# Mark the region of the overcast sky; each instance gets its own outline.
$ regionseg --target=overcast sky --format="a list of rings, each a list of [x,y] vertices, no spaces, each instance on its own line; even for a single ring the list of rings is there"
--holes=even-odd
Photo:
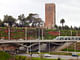
[[[35,13],[39,14],[39,16],[43,19],[41,20],[45,20],[45,3],[55,3],[56,5],[56,24],[58,25],[62,25],[60,23],[60,19],[64,18],[66,22],[65,21],[65,25],[67,25],[72,26],[70,25],[75,26],[80,26],[80,0],[0,0],[0,18],[3,19],[3,16],[7,14],[10,15],[11,15],[16,18],[17,18],[17,16],[21,14],[25,14],[26,17],[29,13]]]

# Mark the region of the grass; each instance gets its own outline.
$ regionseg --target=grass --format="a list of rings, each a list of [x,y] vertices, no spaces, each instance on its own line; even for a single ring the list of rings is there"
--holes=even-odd
[[[15,59],[18,60],[29,60],[25,57],[27,56],[15,56]]]
[[[32,60],[42,60],[39,58],[32,58]],[[53,60],[51,59],[41,59],[44,60]]]
[[[7,53],[0,51],[0,60],[8,60],[11,56]]]
[[[76,43],[73,43],[68,47],[63,49],[62,51],[67,51],[76,52],[80,52],[80,42]],[[76,44],[76,47],[75,45]]]
[[[63,48],[63,51],[67,51],[76,52],[80,52],[80,50],[69,49],[65,48],[64,50]]]
[[[51,53],[45,52],[41,52],[40,54],[47,54],[58,55],[72,55],[72,53],[60,52],[49,52]],[[32,52],[32,54],[39,54],[38,52]]]
[[[42,58],[44,59],[36,58],[32,58],[32,60],[58,60],[56,59],[50,59]]]
[[[16,60],[56,60],[58,59],[54,59],[42,58],[34,57],[30,58],[32,57],[20,56],[16,56]],[[63,60],[62,58],[61,60]]]
[[[80,52],[80,50],[68,49],[66,48],[61,51],[67,51],[76,52]]]
[[[72,53],[68,53],[62,52],[53,52],[49,54],[60,55],[72,55]]]

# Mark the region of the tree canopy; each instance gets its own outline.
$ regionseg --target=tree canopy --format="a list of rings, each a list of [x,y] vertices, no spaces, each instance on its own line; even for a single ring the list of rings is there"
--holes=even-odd
[[[63,19],[61,19],[60,22],[62,25],[63,28],[63,24],[65,23],[65,20]]]
[[[16,19],[14,17],[6,15],[4,15],[4,18],[3,22],[6,23],[11,27],[12,27],[12,25],[16,23]]]
[[[10,15],[4,15],[4,19],[2,20],[0,20],[0,26],[3,26],[1,27],[6,26],[12,27],[12,26],[25,27],[25,26],[28,27],[35,27],[39,26],[40,28],[40,26],[43,22],[41,18],[40,18],[38,14],[33,14],[31,13],[27,16],[26,16],[23,14],[19,15],[17,19]],[[17,22],[18,20],[18,24]]]
[[[41,27],[39,26],[43,24],[43,22],[41,18],[40,18],[38,14],[29,14],[29,16],[25,19],[27,19],[27,23],[28,21],[30,25],[34,27],[37,27],[35,26],[39,27]]]

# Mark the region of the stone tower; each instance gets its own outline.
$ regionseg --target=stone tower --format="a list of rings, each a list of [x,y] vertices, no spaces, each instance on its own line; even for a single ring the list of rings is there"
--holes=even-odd
[[[55,22],[55,4],[53,3],[48,3],[46,4],[45,5],[45,28],[51,29],[54,28],[56,20]]]

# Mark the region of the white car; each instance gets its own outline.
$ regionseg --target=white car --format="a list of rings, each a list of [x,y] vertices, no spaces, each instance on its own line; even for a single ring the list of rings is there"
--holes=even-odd
[[[20,39],[18,40],[23,41],[25,39]]]
[[[44,57],[51,57],[53,55],[48,54],[44,54]]]

